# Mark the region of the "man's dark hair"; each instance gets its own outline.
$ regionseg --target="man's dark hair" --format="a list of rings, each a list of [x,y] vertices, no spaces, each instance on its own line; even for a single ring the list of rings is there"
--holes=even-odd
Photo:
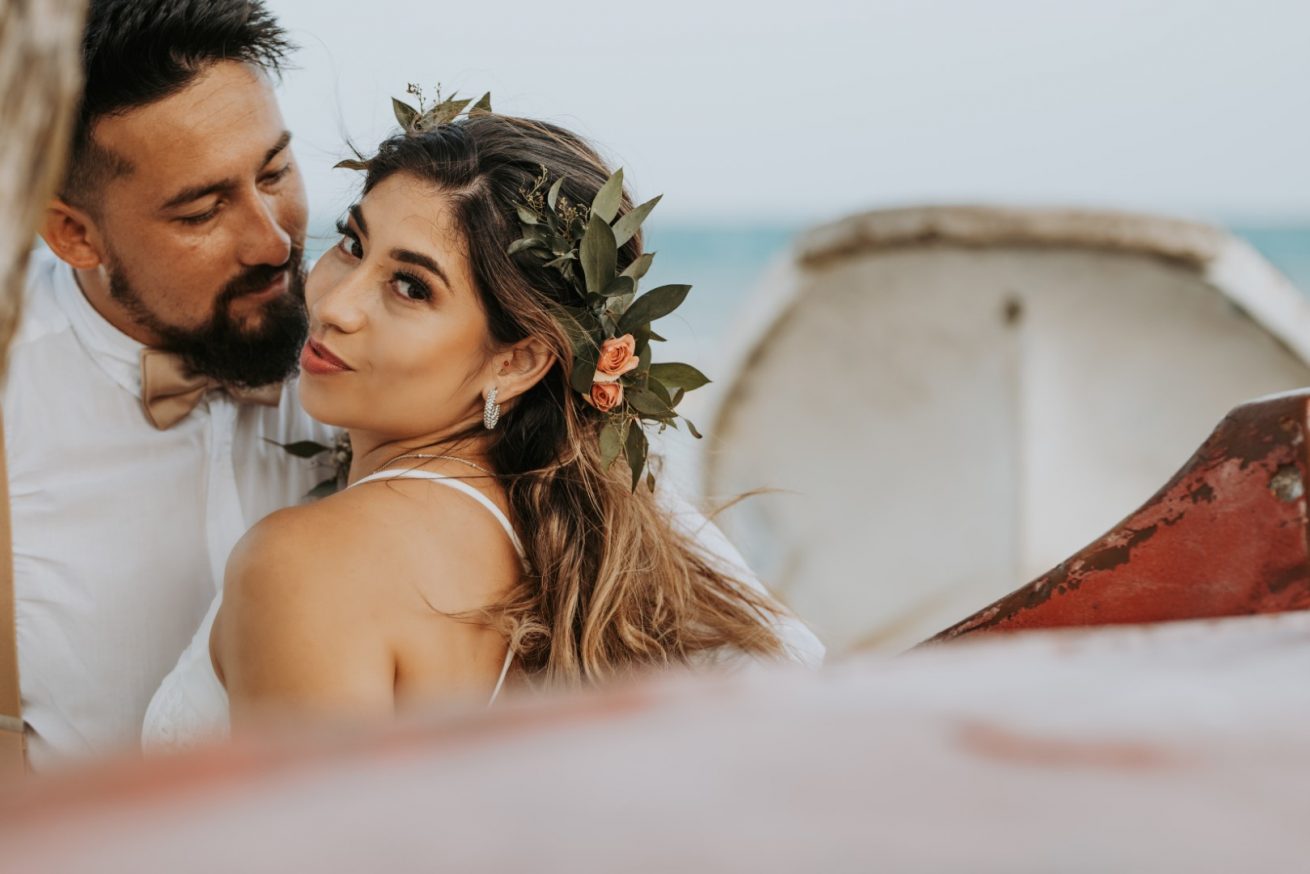
[[[133,169],[128,159],[98,145],[91,134],[98,119],[153,103],[183,89],[212,64],[224,60],[247,62],[277,74],[294,45],[261,0],[91,0],[83,43],[84,92],[74,129],[69,166],[61,194],[67,200],[85,208],[92,207],[102,184]]]

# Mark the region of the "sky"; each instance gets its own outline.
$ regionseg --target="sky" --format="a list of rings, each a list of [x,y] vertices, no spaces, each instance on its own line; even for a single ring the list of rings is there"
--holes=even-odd
[[[808,0],[783,4],[760,0],[644,0],[640,2],[414,2],[410,0],[270,0],[270,5],[302,47],[281,91],[316,212],[336,213],[348,203],[356,183],[351,173],[328,169],[346,153],[346,135],[369,151],[394,125],[389,102],[411,81],[472,97],[490,89],[496,110],[550,119],[589,136],[625,174],[639,199],[665,193],[659,212],[664,220],[796,224],[873,208],[924,203],[1046,204],[1125,208],[1225,221],[1310,220],[1310,3],[1300,0]]]

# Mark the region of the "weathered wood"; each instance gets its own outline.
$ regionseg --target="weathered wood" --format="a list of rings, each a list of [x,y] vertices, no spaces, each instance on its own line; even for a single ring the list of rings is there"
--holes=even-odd
[[[1299,391],[1247,403],[1229,414],[1187,464],[1143,506],[1102,537],[1040,577],[935,636],[938,642],[976,634],[1058,627],[1141,623],[1310,609],[1310,510],[1307,506],[1310,467],[1307,463],[1307,430],[1310,426],[1310,392]]]
[[[20,316],[24,274],[37,222],[62,173],[81,79],[80,42],[85,14],[85,0],[0,0],[0,380],[7,367],[7,352]],[[0,433],[0,775],[23,771],[24,761],[20,692],[17,655],[8,492],[2,429]]]
[[[0,0],[0,251],[0,376],[3,376],[7,350],[20,314],[21,287],[36,224],[61,175],[81,80],[79,48],[87,0]]]

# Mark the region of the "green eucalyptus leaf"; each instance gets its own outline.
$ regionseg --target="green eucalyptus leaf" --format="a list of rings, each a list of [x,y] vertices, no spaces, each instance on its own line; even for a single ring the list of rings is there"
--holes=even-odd
[[[586,289],[589,293],[600,294],[615,277],[617,254],[613,232],[609,225],[597,215],[593,214],[581,243],[580,256],[586,283]]]
[[[635,235],[646,218],[661,199],[662,194],[634,208],[617,221],[613,227],[617,245],[621,247]]]
[[[365,161],[353,159],[345,159],[334,164],[334,169],[347,169],[361,171],[367,171],[369,166]]]
[[[672,397],[670,407],[676,410],[676,408],[683,398],[685,394],[685,390],[681,388],[678,388]],[[672,422],[674,426],[676,429],[676,422]]]
[[[646,476],[646,481],[648,489],[652,494],[655,492],[656,482],[653,471],[648,470]]]
[[[598,361],[598,350],[588,344],[579,350],[575,350],[575,359],[569,382],[574,389],[589,398]]]
[[[663,342],[667,342],[666,338],[660,335],[652,330],[648,330],[647,333],[650,340],[654,341]]]
[[[682,363],[660,363],[651,366],[651,379],[658,379],[666,385],[690,391],[708,384],[710,380],[696,368]]]
[[[564,177],[560,177],[550,188],[547,195],[547,204],[553,212],[556,208],[560,192],[564,181]]]
[[[666,285],[657,288],[636,299],[624,315],[619,327],[621,333],[627,333],[642,327],[671,313],[684,301],[691,287],[687,285]]]
[[[393,111],[398,122],[402,128],[409,130],[415,127],[415,123],[419,117],[419,111],[398,99],[392,98]]]
[[[493,112],[491,104],[491,97],[490,92],[486,92],[469,111],[470,117],[485,114],[490,114]]]
[[[698,430],[692,421],[683,416],[683,420],[687,426],[690,433],[697,439],[702,439],[702,435]]]
[[[336,493],[339,489],[340,485],[335,477],[332,477],[319,483],[306,494],[306,498],[313,499],[320,499]]]
[[[624,439],[617,425],[612,420],[602,428],[599,439],[601,458],[602,470],[608,470],[624,448]]]
[[[516,209],[520,222],[530,226],[535,226],[539,225],[540,220],[537,214],[525,206],[517,206]]]
[[[285,444],[266,438],[265,441],[279,447],[294,457],[306,459],[331,451],[331,447],[310,440],[292,442]]]
[[[520,239],[511,244],[506,254],[513,256],[519,252],[531,249],[539,249],[543,247],[543,242],[538,238],[529,237]]]
[[[628,276],[638,281],[645,276],[649,269],[653,260],[655,253],[643,253],[623,270],[621,275]]]
[[[636,289],[636,282],[632,277],[620,275],[614,278],[604,289],[602,293],[605,298],[617,297],[629,295],[634,293]]]
[[[592,202],[590,211],[592,216],[600,218],[607,224],[612,222],[618,210],[622,199],[623,171],[621,167],[612,175],[600,189]]]
[[[625,393],[625,400],[639,413],[645,416],[660,417],[670,416],[674,413],[661,398],[652,391],[638,387],[635,387]]]
[[[568,253],[545,263],[544,267],[551,268],[562,269],[567,266],[576,256],[572,253]]]
[[[457,100],[453,96],[435,107],[421,119],[425,129],[429,129],[449,122],[456,118],[464,108],[471,103],[471,99]]]
[[[641,472],[645,465],[648,448],[647,440],[643,430],[638,423],[634,422],[629,428],[626,442],[625,453],[632,475],[632,490],[635,491],[640,480]]]
[[[647,389],[658,398],[668,410],[672,411],[673,407],[673,402],[668,389],[661,381],[652,377],[647,380]]]

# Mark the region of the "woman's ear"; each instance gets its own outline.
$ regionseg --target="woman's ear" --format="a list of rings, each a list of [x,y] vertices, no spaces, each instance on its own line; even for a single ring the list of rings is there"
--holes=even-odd
[[[91,270],[101,265],[104,261],[99,232],[95,222],[87,212],[55,196],[48,205],[39,229],[42,238],[57,257],[77,270]]]
[[[498,389],[498,400],[503,403],[524,394],[541,380],[556,362],[556,357],[545,343],[536,337],[528,337],[516,343],[494,357],[501,364],[496,374]]]

